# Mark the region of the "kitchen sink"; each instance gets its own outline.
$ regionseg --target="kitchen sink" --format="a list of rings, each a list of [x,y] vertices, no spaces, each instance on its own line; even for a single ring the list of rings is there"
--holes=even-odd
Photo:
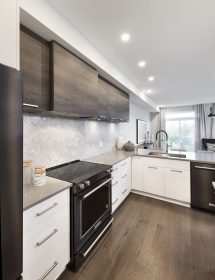
[[[178,158],[186,158],[186,155],[184,154],[176,154],[172,153],[156,152],[149,152],[148,155],[156,156],[160,157],[164,157],[171,158],[171,157]]]

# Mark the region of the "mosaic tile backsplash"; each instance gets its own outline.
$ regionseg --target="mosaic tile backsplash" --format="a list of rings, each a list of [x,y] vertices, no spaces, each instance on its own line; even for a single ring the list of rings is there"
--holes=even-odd
[[[48,167],[63,163],[77,159],[82,159],[102,153],[108,152],[115,149],[117,136],[121,135],[127,140],[135,141],[136,129],[136,118],[140,118],[149,119],[149,113],[134,105],[130,105],[130,122],[121,124],[83,120],[76,120],[67,118],[55,117],[47,117],[29,114],[24,114],[24,159],[32,159],[35,164],[42,164]]]

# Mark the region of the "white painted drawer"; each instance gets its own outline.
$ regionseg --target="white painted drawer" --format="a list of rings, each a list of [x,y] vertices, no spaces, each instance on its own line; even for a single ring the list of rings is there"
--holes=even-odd
[[[70,260],[70,241],[69,236],[67,233],[64,237],[63,235],[63,240],[56,245],[58,246],[53,246],[50,250],[31,267],[27,270],[24,270],[23,275],[23,280],[38,280],[42,279],[47,280],[56,280],[65,269]],[[42,277],[47,276],[44,278]]]
[[[54,196],[23,212],[23,231],[24,233],[36,226],[45,220],[52,215],[56,213],[61,209],[64,207],[69,205],[70,197],[70,190],[68,189]]]
[[[179,160],[175,159],[162,159],[156,158],[142,157],[143,164],[146,165],[155,165],[155,166],[171,168],[175,168],[183,170],[190,170],[190,162],[188,161]]]
[[[23,237],[23,260],[24,270],[26,270],[30,267],[46,254],[47,252],[51,252],[52,248],[58,246],[59,241],[63,239],[66,234],[69,235],[70,227],[70,210],[69,205],[61,209],[56,213],[45,220],[39,224],[31,230],[25,233]]]

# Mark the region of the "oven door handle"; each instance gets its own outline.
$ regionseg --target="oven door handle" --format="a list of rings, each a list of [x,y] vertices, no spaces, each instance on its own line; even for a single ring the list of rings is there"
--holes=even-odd
[[[97,242],[107,229],[111,224],[113,221],[113,217],[111,220],[102,231],[90,246],[83,254],[82,252],[83,257],[86,257]]]
[[[83,199],[86,199],[88,197],[103,186],[112,180],[112,178],[111,178],[107,180],[91,191],[85,195],[84,194]]]

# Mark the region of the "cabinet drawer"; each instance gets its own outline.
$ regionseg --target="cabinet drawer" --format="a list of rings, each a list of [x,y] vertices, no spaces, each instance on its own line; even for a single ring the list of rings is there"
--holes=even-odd
[[[28,270],[24,270],[23,275],[23,280],[54,280],[58,278],[61,273],[65,270],[67,264],[70,260],[70,245],[69,236],[67,233],[64,237],[63,235],[63,240],[56,245],[58,246],[54,246],[41,258],[30,268]]]
[[[165,169],[165,197],[171,198],[174,199],[181,201],[190,203],[190,192],[191,194],[190,185],[190,172],[173,168],[172,169],[166,168]]]
[[[63,239],[66,234],[69,235],[70,227],[70,211],[69,206],[63,208],[53,215],[48,218],[50,219],[45,220],[39,224],[31,230],[25,233],[23,237],[23,258],[24,270],[27,270],[29,268],[41,258],[43,257],[43,255],[50,251],[51,253],[52,248],[55,248],[59,241]]]
[[[142,157],[143,163],[143,164],[148,165],[155,165],[160,167],[164,167],[171,168],[174,166],[174,168],[185,170],[190,170],[190,163],[189,161],[185,161],[176,159],[165,159],[167,158],[162,159],[158,158]]]
[[[70,195],[70,190],[66,190],[52,197],[37,205],[33,207],[28,210],[24,211],[23,216],[23,230],[24,234],[26,232],[35,226],[36,226],[45,220],[52,215],[56,213],[61,209],[64,207],[69,205]]]
[[[120,193],[118,194],[113,197],[112,198],[112,213],[116,210],[121,203],[122,199],[121,201]]]

